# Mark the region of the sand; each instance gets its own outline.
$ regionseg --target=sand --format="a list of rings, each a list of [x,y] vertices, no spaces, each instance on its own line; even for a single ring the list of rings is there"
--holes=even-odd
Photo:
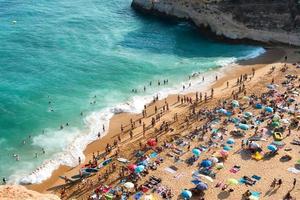
[[[232,90],[238,91],[234,86],[238,77],[242,74],[246,73],[251,74],[253,68],[256,69],[256,75],[246,85],[247,93],[260,93],[267,83],[274,77],[279,80],[282,75],[277,71],[283,64],[283,56],[287,54],[289,58],[288,62],[293,63],[300,60],[300,55],[295,53],[295,49],[272,48],[268,50],[266,54],[260,57],[246,61],[240,62],[238,65],[224,71],[224,75],[211,85],[214,89],[214,98],[205,104],[201,104],[197,107],[211,107],[217,105],[219,99],[225,99],[231,95]],[[254,161],[243,157],[239,154],[232,154],[226,162],[225,168],[218,173],[215,183],[209,185],[210,187],[205,196],[209,199],[241,199],[241,195],[247,188],[243,186],[238,188],[228,196],[219,189],[214,189],[214,184],[219,181],[225,180],[229,177],[237,178],[236,174],[232,174],[227,171],[234,165],[238,163],[242,167],[238,177],[245,174],[250,175],[256,174],[263,177],[261,181],[250,189],[263,192],[267,192],[273,177],[284,177],[285,184],[277,192],[262,197],[261,199],[281,199],[285,192],[290,188],[292,179],[294,175],[286,170],[291,163],[282,163],[278,161],[278,156],[274,159],[260,163]],[[136,120],[142,117],[142,114],[136,115],[127,113],[123,113],[114,116],[111,120],[108,133],[102,138],[90,144],[85,151],[86,158],[86,162],[92,158],[92,153],[98,151],[103,152],[107,143],[111,143],[121,134],[120,127],[121,123],[127,131],[130,126],[130,119]],[[182,189],[192,187],[191,178],[192,171],[196,169],[195,166],[188,169],[184,163],[176,164],[178,168],[178,172],[183,174],[176,178],[172,175],[165,173],[164,168],[174,164],[173,159],[169,159],[164,155],[166,158],[162,166],[157,170],[152,173],[163,178],[163,183],[171,187],[177,199],[177,197]],[[80,166],[73,168],[62,166],[53,173],[52,177],[41,184],[31,185],[25,187],[43,193],[52,193],[59,194],[59,189],[65,182],[57,176],[60,175],[70,177],[78,173]],[[121,142],[119,146],[122,156],[129,158],[133,150],[139,148],[139,141],[145,144],[148,138],[155,137],[154,128],[147,130],[144,137],[142,131],[142,126],[139,126],[133,130],[134,138],[130,140],[128,132],[121,135]],[[170,110],[165,112],[158,123],[159,124],[164,121],[172,121],[175,113],[177,113],[180,121],[190,112],[189,106],[177,104],[177,95],[170,95],[166,100],[170,106]],[[171,125],[176,130],[166,135],[159,135],[160,141],[175,134],[185,134],[198,124],[195,122],[187,128],[180,128],[185,125],[177,123]],[[147,111],[148,117],[141,120],[148,126],[154,113],[154,106],[163,107],[165,100],[161,100],[147,107]],[[88,195],[92,194],[93,187],[75,195],[71,198],[82,199],[86,199]],[[277,66],[276,72],[271,76],[267,75],[271,66]],[[210,94],[210,88],[199,88],[199,91]],[[293,194],[300,196],[299,187],[293,190]],[[195,94],[192,93],[187,95],[194,98]],[[77,190],[72,186],[69,191]],[[238,151],[239,145],[232,152]],[[229,88],[225,87],[228,80]],[[96,176],[90,179],[96,181]],[[110,179],[109,183],[114,183]],[[300,155],[294,155],[295,158]],[[183,155],[182,159],[186,158]]]

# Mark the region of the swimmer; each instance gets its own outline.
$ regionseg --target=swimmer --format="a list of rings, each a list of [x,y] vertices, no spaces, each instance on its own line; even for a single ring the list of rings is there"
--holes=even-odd
[[[80,115],[83,116],[83,112],[81,112]]]
[[[38,158],[38,153],[35,153],[35,158]]]
[[[66,126],[69,126],[69,123],[67,121]]]
[[[61,125],[60,127],[61,131],[63,129],[63,125]]]
[[[16,161],[19,161],[20,160],[20,156],[18,155],[16,155]]]

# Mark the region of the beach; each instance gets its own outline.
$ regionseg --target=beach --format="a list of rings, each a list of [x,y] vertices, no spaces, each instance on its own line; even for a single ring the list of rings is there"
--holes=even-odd
[[[112,144],[120,134],[122,142],[118,142],[118,156],[127,158],[129,160],[133,150],[140,148],[139,143],[145,144],[149,138],[154,138],[158,137],[158,141],[163,141],[170,138],[175,135],[182,137],[194,128],[201,123],[193,122],[186,128],[182,128],[182,123],[175,123],[170,126],[175,130],[164,134],[159,134],[155,133],[154,128],[149,128],[143,135],[143,130],[141,124],[132,130],[133,135],[132,139],[126,130],[130,130],[131,118],[137,125],[140,118],[147,125],[151,124],[151,119],[155,112],[155,105],[160,111],[167,101],[169,109],[164,111],[155,127],[157,127],[164,121],[172,122],[176,112],[180,121],[191,112],[189,106],[185,104],[181,105],[177,101],[177,94],[167,96],[167,99],[161,99],[147,106],[147,117],[143,119],[142,114],[121,113],[116,115],[111,119],[108,133],[102,138],[88,145],[84,153],[86,157],[86,163],[93,158],[93,154],[98,151],[102,153],[108,143]],[[213,87],[214,89],[214,97],[203,104],[197,105],[197,108],[208,108],[216,106],[221,99],[225,99],[231,96],[232,90],[237,90],[236,83],[236,79],[242,74],[251,74],[253,69],[255,69],[255,75],[250,81],[246,82],[247,94],[258,94],[264,90],[266,86],[274,76],[275,82],[279,84],[284,77],[278,72],[284,63],[283,59],[286,54],[288,57],[288,65],[292,68],[291,64],[299,61],[299,55],[295,49],[282,48],[268,50],[266,54],[253,60],[243,61],[237,65],[229,69],[208,88],[199,88],[199,92],[210,94]],[[270,183],[274,177],[282,177],[285,183],[278,191],[269,196],[267,195],[260,199],[281,199],[285,191],[289,189],[294,175],[286,170],[291,163],[282,163],[273,158],[260,164],[250,158],[243,159],[239,154],[230,153],[229,157],[226,161],[225,167],[217,173],[217,177],[214,183],[230,178],[235,175],[228,172],[231,167],[237,164],[241,166],[240,174],[256,174],[263,177],[261,181],[253,189],[263,192],[268,191]],[[176,173],[181,174],[179,178],[174,179],[174,175],[166,173],[163,169],[172,164],[173,160],[168,160],[166,155],[163,155],[165,161],[159,169],[153,172],[157,176],[161,177],[163,183],[171,187],[174,194],[177,198],[183,188],[188,188],[192,187],[191,176],[195,169],[193,167],[187,168],[183,162],[175,166],[179,169]],[[77,174],[82,165],[74,168],[62,166],[52,174],[51,178],[40,184],[26,186],[27,188],[44,193],[53,193],[59,195],[61,189],[65,181],[57,176],[70,177]],[[225,196],[229,194],[215,189],[213,184],[209,184],[209,189],[205,192],[205,196],[209,199],[223,199],[227,198],[232,199],[240,198],[245,188],[236,187],[235,191],[230,194],[230,198]],[[75,195],[71,198],[81,199],[85,199],[93,193],[94,186],[89,189],[85,189],[80,195]],[[276,70],[272,76],[268,76],[268,72],[272,66],[276,66]],[[241,146],[236,144],[231,152],[237,152]],[[291,151],[293,159],[297,159],[297,151]],[[195,93],[189,93],[184,96],[195,98]],[[191,142],[191,149],[195,146],[202,142]],[[66,194],[71,194],[76,186],[72,186]],[[299,188],[293,191],[294,196],[299,195]],[[211,152],[206,152],[204,157],[207,157],[213,153],[213,149]],[[122,135],[120,129],[121,123],[125,129]],[[177,185],[171,184],[175,180],[180,180]],[[89,178],[97,182],[96,176]],[[183,155],[182,159],[191,155],[187,153],[187,155]],[[287,138],[286,143],[290,143],[290,138]],[[112,184],[116,184],[116,182],[108,181]],[[228,81],[229,87],[226,86]],[[271,172],[270,176],[267,172]]]

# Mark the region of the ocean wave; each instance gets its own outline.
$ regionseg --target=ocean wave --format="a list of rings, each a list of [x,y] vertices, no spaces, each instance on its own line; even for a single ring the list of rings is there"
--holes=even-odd
[[[98,133],[100,130],[102,138],[107,132],[102,131],[103,124],[108,131],[109,127],[109,122],[114,114],[123,113],[139,113],[143,110],[144,106],[152,101],[154,96],[157,96],[161,99],[166,97],[171,94],[186,93],[203,90],[209,84],[214,80],[215,75],[221,76],[223,75],[222,70],[227,66],[235,63],[239,59],[235,58],[223,58],[217,61],[218,66],[223,66],[217,70],[199,74],[196,72],[191,80],[184,82],[172,87],[162,89],[156,93],[151,95],[150,94],[142,96],[133,96],[130,101],[118,104],[118,105],[98,111],[92,112],[84,119],[85,129],[81,130],[75,127],[71,127],[61,130],[56,131],[51,129],[47,129],[44,134],[33,137],[33,144],[44,148],[45,147],[54,151],[58,149],[63,149],[62,152],[54,154],[51,159],[45,160],[41,166],[28,175],[21,177],[15,174],[10,177],[10,179],[23,184],[33,184],[40,183],[49,178],[50,178],[54,170],[58,169],[60,165],[64,165],[74,167],[78,165],[78,158],[80,157],[83,162],[85,160],[85,156],[83,153],[88,144],[98,139]],[[259,48],[241,59],[248,59],[256,57],[265,52],[264,48]],[[183,90],[182,85],[188,86],[190,82],[192,87],[187,87]],[[202,76],[205,76],[205,85],[202,81]]]

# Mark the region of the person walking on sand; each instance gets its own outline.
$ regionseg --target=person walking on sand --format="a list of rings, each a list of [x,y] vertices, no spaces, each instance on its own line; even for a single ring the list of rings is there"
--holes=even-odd
[[[7,181],[5,177],[3,177],[2,181],[4,186],[5,184],[6,186]]]
[[[296,177],[295,179],[294,177],[292,190],[295,188],[297,181]]]
[[[278,179],[274,178],[270,186],[272,188],[274,188],[276,186],[277,180]]]
[[[81,158],[79,156],[78,160],[79,166],[81,163]]]
[[[277,183],[278,187],[280,188],[283,182],[282,179],[279,179]]]
[[[227,85],[227,89],[229,86],[229,81],[227,81],[227,84],[226,82]]]

